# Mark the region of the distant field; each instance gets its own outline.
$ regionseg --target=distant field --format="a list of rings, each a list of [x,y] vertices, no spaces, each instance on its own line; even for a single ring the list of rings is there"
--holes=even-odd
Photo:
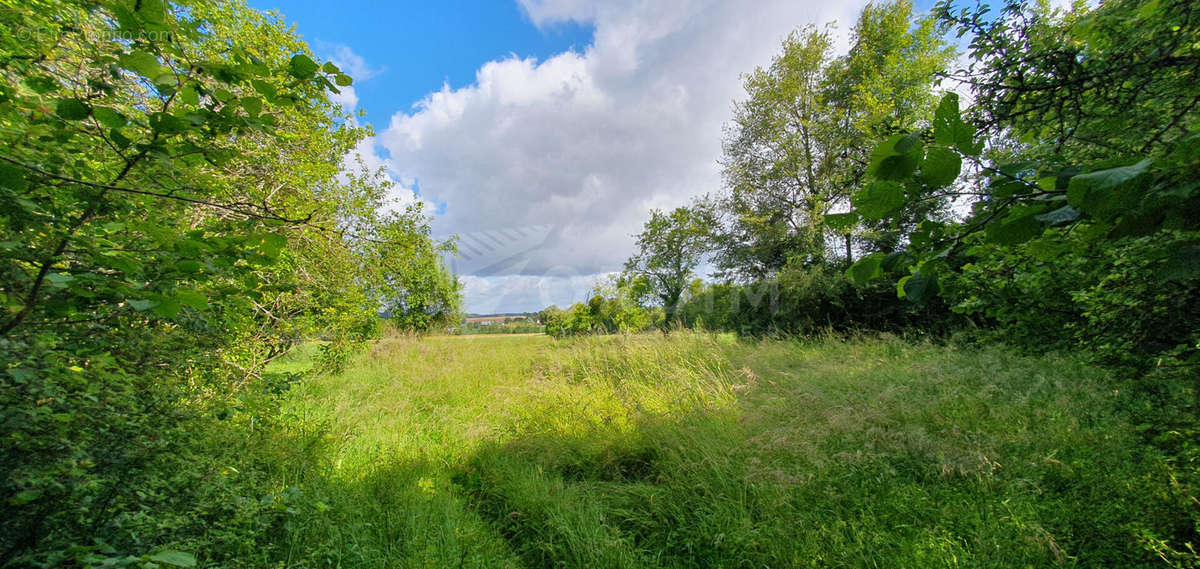
[[[439,337],[383,341],[343,374],[309,380],[294,389],[286,407],[298,441],[307,439],[305,461],[280,475],[305,494],[311,513],[290,522],[288,564],[352,567],[947,567],[1160,566],[1152,539],[1178,505],[1156,455],[1144,448],[1118,409],[1134,403],[1102,373],[1065,360],[1019,358],[993,348],[981,351],[905,343],[897,339],[741,342],[730,336],[681,334],[554,340],[545,336]]]

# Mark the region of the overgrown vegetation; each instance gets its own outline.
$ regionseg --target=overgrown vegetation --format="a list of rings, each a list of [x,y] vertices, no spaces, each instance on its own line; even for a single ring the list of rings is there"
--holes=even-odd
[[[279,436],[269,395],[286,389],[295,377],[263,373],[266,365],[308,338],[322,338],[321,365],[335,370],[377,333],[377,309],[389,307],[418,329],[458,307],[457,283],[439,265],[444,246],[429,239],[427,219],[417,208],[391,210],[380,173],[345,165],[344,158],[367,133],[328,100],[330,92],[352,81],[333,64],[320,64],[287,26],[240,3],[118,1],[5,2],[0,12],[0,262],[0,497],[0,566],[189,565],[196,550],[212,559],[247,564],[286,531],[286,508],[274,499],[267,458],[253,454],[261,439]]]
[[[1018,357],[996,347],[940,346],[895,338],[744,341],[733,336],[687,333],[601,336],[559,341],[543,336],[477,336],[386,340],[342,374],[304,383],[287,397],[288,432],[307,435],[315,459],[277,471],[279,483],[297,487],[285,548],[288,557],[347,567],[598,567],[793,566],[1008,567],[1016,566],[1151,567],[1195,563],[1185,546],[1195,535],[1193,494],[1172,479],[1169,456],[1140,442],[1147,400],[1127,382],[1072,359]]]
[[[748,74],[723,140],[723,189],[684,208],[652,212],[625,272],[597,285],[587,301],[485,331],[543,330],[550,336],[416,337],[459,321],[460,285],[439,260],[455,246],[433,240],[424,212],[388,201],[389,178],[347,158],[370,132],[329,99],[353,78],[315,57],[286,24],[235,1],[41,0],[0,4],[0,213],[0,567],[325,566],[353,567],[936,566],[1198,566],[1200,465],[1200,123],[1200,5],[1182,0],[1126,0],[1062,9],[1012,0],[999,7],[938,5],[925,16],[904,0],[871,4],[859,15],[847,54],[834,54],[828,28],[797,29],[774,59]],[[951,32],[969,42],[965,69],[952,70]],[[954,87],[969,89],[973,103],[962,109]],[[717,283],[695,279],[709,265]]]

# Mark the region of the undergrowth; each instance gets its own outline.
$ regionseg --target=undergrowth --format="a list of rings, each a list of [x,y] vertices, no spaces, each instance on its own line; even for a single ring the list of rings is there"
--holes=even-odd
[[[999,348],[963,349],[884,338],[744,341],[731,336],[681,333],[555,340],[543,337],[396,338],[382,342],[342,373],[307,381],[287,399],[285,424],[299,432],[323,431],[310,462],[277,473],[304,498],[287,528],[280,561],[290,566],[395,567],[855,567],[1196,566],[1195,473],[1148,443],[1128,411],[1142,405],[1142,396],[1103,372],[1068,359],[1016,357]]]

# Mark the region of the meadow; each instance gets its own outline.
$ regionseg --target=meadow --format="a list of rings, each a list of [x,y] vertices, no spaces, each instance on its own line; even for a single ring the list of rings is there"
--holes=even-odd
[[[1107,373],[1067,358],[1020,358],[1002,348],[915,343],[893,337],[793,340],[741,340],[731,336],[685,332],[555,339],[544,336],[393,337],[382,340],[340,373],[298,381],[282,403],[288,444],[262,456],[292,514],[276,545],[286,566],[395,567],[946,567],[1163,566],[1171,554],[1162,543],[1191,533],[1186,492],[1174,484],[1165,458],[1144,443],[1135,417],[1146,402]],[[303,370],[311,350],[281,361],[282,369]]]

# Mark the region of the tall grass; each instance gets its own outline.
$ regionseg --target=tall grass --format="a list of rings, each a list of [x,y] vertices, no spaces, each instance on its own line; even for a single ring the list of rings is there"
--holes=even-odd
[[[970,349],[907,343],[893,338],[746,342],[727,336],[680,333],[671,335],[613,336],[561,341],[535,336],[396,338],[381,342],[342,374],[305,381],[288,399],[286,421],[313,460],[278,474],[302,498],[287,530],[283,561],[291,566],[392,567],[912,567],[1163,566],[1163,544],[1182,550],[1194,530],[1187,489],[1174,486],[1161,458],[1142,443],[1121,408],[1138,403],[1109,376],[1068,360],[1019,358],[997,349]]]

